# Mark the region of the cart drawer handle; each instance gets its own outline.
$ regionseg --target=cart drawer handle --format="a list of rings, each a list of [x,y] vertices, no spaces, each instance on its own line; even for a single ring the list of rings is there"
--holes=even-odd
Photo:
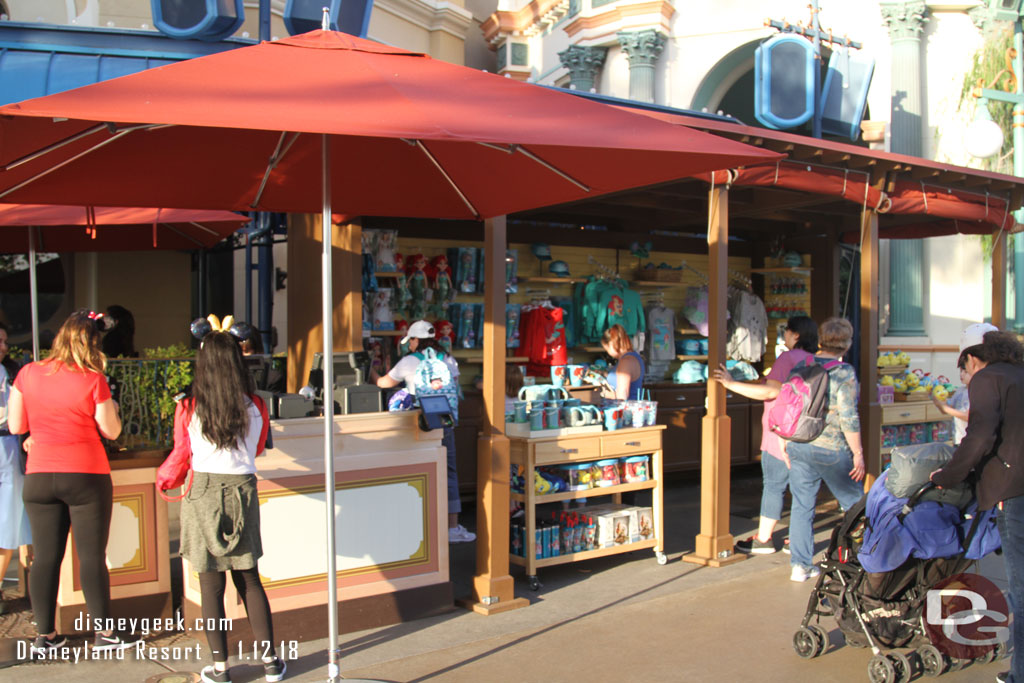
[[[578,453],[578,449],[576,448],[564,448],[559,451],[563,454],[574,454]]]
[[[686,396],[680,396],[676,398],[676,402],[686,402],[687,398]]]
[[[628,441],[630,442],[625,442],[624,446],[625,445],[628,446],[639,447],[642,443],[638,441]]]
[[[901,417],[909,417],[911,414],[911,412],[907,411],[909,412],[903,412],[898,415]]]

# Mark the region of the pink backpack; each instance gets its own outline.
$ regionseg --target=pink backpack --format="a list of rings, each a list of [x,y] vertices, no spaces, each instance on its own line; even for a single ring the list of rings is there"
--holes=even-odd
[[[768,426],[771,431],[786,440],[802,443],[813,441],[824,431],[829,401],[829,370],[842,364],[837,359],[822,364],[810,359],[793,368],[788,376],[768,414]]]

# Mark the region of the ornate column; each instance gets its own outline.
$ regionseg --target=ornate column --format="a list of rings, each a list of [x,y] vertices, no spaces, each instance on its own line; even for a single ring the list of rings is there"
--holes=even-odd
[[[889,30],[892,49],[891,68],[891,116],[891,151],[916,156],[922,156],[922,133],[923,129],[921,91],[923,80],[921,70],[921,33],[927,20],[925,0],[909,0],[904,2],[881,3],[880,7],[883,20]]]
[[[594,89],[597,76],[605,60],[608,47],[587,47],[576,45],[572,45],[567,49],[557,54],[562,63],[570,72],[570,84],[577,90],[588,92]]]
[[[882,3],[880,7],[883,20],[889,30],[892,49],[891,68],[891,151],[914,156],[923,156],[923,112],[921,90],[923,81],[921,66],[921,40],[927,9],[924,0],[907,0],[903,2]],[[889,334],[899,336],[916,336],[924,334],[923,296],[924,266],[924,240],[889,240],[890,271],[890,319]]]
[[[630,99],[643,102],[654,102],[654,66],[664,47],[666,40],[665,34],[652,29],[634,32],[619,31],[616,35],[622,48],[629,60],[630,77],[629,94]]]

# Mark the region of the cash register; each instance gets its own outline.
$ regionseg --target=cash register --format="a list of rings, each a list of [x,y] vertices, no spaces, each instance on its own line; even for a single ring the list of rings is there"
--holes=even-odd
[[[370,358],[368,352],[333,353],[334,384],[332,393],[336,414],[347,414],[381,412],[384,410],[384,395],[382,390],[372,383],[367,383],[370,365]],[[323,372],[323,354],[319,352],[314,354],[312,370],[309,375],[309,386],[313,388],[315,399],[322,403],[324,399]]]

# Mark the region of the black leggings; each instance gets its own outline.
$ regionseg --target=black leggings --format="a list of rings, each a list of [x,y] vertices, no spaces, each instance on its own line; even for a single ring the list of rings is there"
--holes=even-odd
[[[269,603],[258,573],[258,569],[254,568],[245,570],[231,570],[232,581],[244,605],[258,648],[257,655],[275,656],[273,640],[273,628]],[[225,572],[199,572],[203,622],[206,627],[224,624],[225,614],[224,604]],[[226,662],[228,658],[226,630],[205,628],[206,636],[215,662]],[[248,653],[250,645],[244,648]]]
[[[45,635],[53,631],[60,569],[64,557],[69,528],[72,532],[79,563],[79,574],[90,617],[105,620],[110,617],[110,588],[106,557],[112,510],[112,483],[110,474],[66,473],[35,473],[26,475],[24,482],[23,499],[31,528],[34,547],[34,557],[29,583],[31,601],[38,632]]]

